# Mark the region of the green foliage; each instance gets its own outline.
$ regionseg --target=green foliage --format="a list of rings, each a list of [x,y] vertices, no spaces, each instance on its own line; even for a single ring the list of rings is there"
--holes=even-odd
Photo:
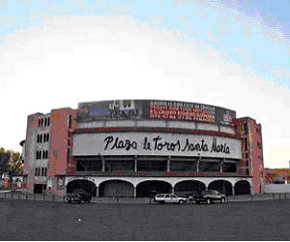
[[[5,150],[5,148],[1,147],[0,150],[0,174],[7,172],[10,174],[8,175],[14,175],[18,174],[22,171],[23,165],[21,160],[21,156],[19,152],[16,152],[12,150]]]

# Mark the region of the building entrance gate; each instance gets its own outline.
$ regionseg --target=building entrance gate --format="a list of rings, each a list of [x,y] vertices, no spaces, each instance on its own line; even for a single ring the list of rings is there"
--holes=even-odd
[[[96,196],[96,185],[91,181],[83,179],[75,179],[77,180],[70,181],[67,185],[67,193],[71,193],[76,189],[83,189],[87,192],[91,193],[92,196]]]

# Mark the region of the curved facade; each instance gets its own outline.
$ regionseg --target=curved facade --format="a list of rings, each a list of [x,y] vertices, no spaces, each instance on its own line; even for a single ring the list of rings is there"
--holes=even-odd
[[[80,186],[89,191],[95,196],[148,197],[155,193],[165,193],[171,192],[183,195],[208,189],[216,189],[229,195],[255,193],[262,192],[264,174],[261,130],[261,126],[250,118],[237,118],[235,111],[220,107],[202,104],[172,101],[148,100],[117,100],[97,102],[80,103],[77,109],[66,108],[53,110],[48,114],[35,114],[28,116],[27,136],[25,143],[25,172],[26,192],[32,192],[42,187],[42,191],[64,194]]]

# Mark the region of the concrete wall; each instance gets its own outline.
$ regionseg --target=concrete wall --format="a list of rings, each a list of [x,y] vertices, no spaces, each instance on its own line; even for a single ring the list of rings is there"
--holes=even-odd
[[[264,190],[263,188],[264,193],[290,193],[290,184],[266,184],[265,186],[264,184]]]

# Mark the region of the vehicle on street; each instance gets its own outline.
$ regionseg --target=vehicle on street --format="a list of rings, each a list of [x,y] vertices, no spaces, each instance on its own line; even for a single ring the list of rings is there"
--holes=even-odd
[[[187,200],[186,198],[177,196],[173,194],[157,194],[156,196],[155,194],[154,201],[158,203],[169,204],[184,204]]]
[[[208,191],[204,191],[200,194],[195,196],[195,202],[198,204],[203,203],[210,204],[215,202],[216,201],[220,201],[220,203],[224,203],[227,202],[227,196],[224,194],[218,191],[214,190],[206,190]]]
[[[66,199],[68,203],[76,202],[77,203],[87,202],[90,203],[91,201],[91,195],[88,191],[87,193],[84,189],[75,189],[72,193],[68,193],[66,196]]]

